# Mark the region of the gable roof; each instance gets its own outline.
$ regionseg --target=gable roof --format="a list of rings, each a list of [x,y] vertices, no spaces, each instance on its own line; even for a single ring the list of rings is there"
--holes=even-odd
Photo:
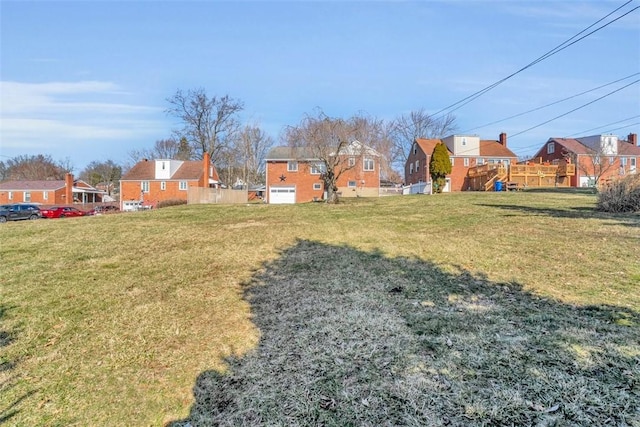
[[[480,140],[479,156],[484,157],[504,157],[517,158],[517,155],[511,151],[508,147],[495,140]]]
[[[479,156],[484,157],[503,157],[517,158],[517,155],[515,154],[509,149],[498,141],[494,140],[480,140]],[[443,140],[438,139],[427,139],[417,138],[415,141],[424,153],[428,156],[432,155],[435,146]],[[453,152],[447,148],[450,156],[454,156]],[[477,157],[475,155],[468,157]]]
[[[155,180],[155,160],[142,160],[134,165],[121,179],[124,181],[150,180]],[[199,180],[203,174],[203,165],[202,161],[182,161],[182,163],[169,179],[163,179],[163,181],[178,180]]]
[[[428,156],[431,156],[433,152],[436,145],[442,142],[440,139],[425,139],[419,138],[415,140],[415,141],[423,152]],[[450,156],[454,154],[447,148]]]
[[[567,152],[580,155],[591,155],[595,153],[593,149],[580,142],[579,138],[561,138],[555,137],[549,139],[536,154],[534,157],[538,157],[543,151],[545,147],[549,142],[553,142],[563,147]],[[618,155],[629,156],[640,156],[640,147],[634,145],[626,141],[618,139]]]

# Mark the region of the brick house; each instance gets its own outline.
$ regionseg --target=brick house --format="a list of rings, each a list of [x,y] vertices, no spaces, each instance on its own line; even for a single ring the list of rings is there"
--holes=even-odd
[[[614,135],[598,135],[576,138],[550,138],[535,155],[534,159],[553,164],[568,162],[575,164],[576,173],[571,179],[570,186],[575,187],[593,186],[597,175],[599,178],[599,183],[603,183],[630,174],[635,174],[640,161],[640,148],[638,144],[637,134],[633,133],[628,135],[627,140],[623,140]]]
[[[122,210],[129,210],[129,206],[135,205],[155,207],[158,202],[169,200],[182,200],[187,201],[189,187],[209,188],[220,186],[219,177],[216,168],[211,164],[209,156],[206,152],[202,161],[187,161],[164,159],[149,160],[145,159],[134,165],[120,180],[120,201]]]
[[[279,146],[270,150],[266,157],[266,202],[272,204],[309,202],[324,199],[325,195],[324,184],[321,178],[322,166],[320,161],[303,148],[294,148],[287,146]],[[337,186],[340,197],[378,197],[380,184],[380,155],[374,150],[368,147],[364,147],[357,141],[353,141],[342,154],[347,169],[338,177]]]
[[[19,203],[37,203],[45,205],[70,205],[74,203],[97,203],[102,202],[105,192],[95,188],[81,180],[74,180],[73,175],[67,172],[64,180],[41,180],[35,181],[23,180],[7,181],[0,183],[0,204]]]
[[[467,174],[470,167],[494,163],[501,163],[507,165],[517,162],[517,155],[507,148],[507,133],[501,133],[498,140],[481,140],[477,135],[453,135],[442,139],[416,139],[412,145],[409,155],[405,164],[405,184],[409,185],[430,182],[429,164],[431,156],[436,145],[441,142],[447,146],[452,167],[452,173],[446,177],[447,183],[444,192],[469,190]]]

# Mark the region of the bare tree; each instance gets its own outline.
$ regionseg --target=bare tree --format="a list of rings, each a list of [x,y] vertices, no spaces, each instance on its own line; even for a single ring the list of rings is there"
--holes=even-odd
[[[179,90],[167,100],[171,106],[165,111],[170,115],[181,120],[183,128],[175,131],[177,135],[186,139],[192,147],[194,155],[201,159],[206,151],[214,164],[219,162],[223,154],[229,147],[239,128],[238,113],[243,110],[243,103],[226,95],[221,97],[209,97],[202,87],[185,92]]]
[[[394,153],[392,161],[398,167],[403,170],[412,145],[416,138],[421,138],[431,139],[444,137],[454,132],[457,128],[455,116],[450,114],[437,118],[430,115],[422,108],[398,117],[394,122],[393,129]]]
[[[333,118],[327,116],[322,111],[318,111],[315,116],[307,115],[298,126],[286,128],[283,135],[284,139],[299,157],[316,162],[313,166],[321,170],[320,178],[322,179],[327,196],[327,203],[338,203],[337,182],[343,173],[355,167],[358,162],[351,162],[350,159],[361,158],[372,150],[356,140],[359,135],[371,143],[369,138],[364,136],[363,123],[358,116],[349,119]]]
[[[241,162],[243,166],[242,174],[242,178],[245,183],[251,184],[264,183],[265,159],[268,151],[273,144],[273,139],[269,136],[260,128],[256,125],[246,125],[240,133],[237,144]]]
[[[398,172],[394,170],[392,162],[394,157],[395,144],[393,139],[394,123],[385,121],[368,115],[365,113],[360,113],[353,118],[356,131],[356,139],[367,146],[376,150],[381,156],[379,160],[381,178],[395,182],[401,182],[402,180]]]
[[[80,174],[80,178],[95,187],[97,184],[104,183],[110,197],[114,188],[114,184],[119,181],[122,175],[122,167],[111,160],[108,160],[104,162],[94,161],[88,164]]]
[[[595,191],[597,190],[603,177],[610,174],[611,170],[614,168],[616,156],[606,150],[602,147],[595,150],[591,149],[589,154],[580,154],[579,156],[575,153],[563,150],[563,155],[565,159],[575,164],[576,168],[591,180]]]
[[[40,155],[26,155],[18,156],[8,160],[4,165],[5,169],[4,171],[5,179],[16,180],[63,180],[67,172],[71,172],[73,168],[69,159],[57,162],[53,160],[51,156],[39,154]]]

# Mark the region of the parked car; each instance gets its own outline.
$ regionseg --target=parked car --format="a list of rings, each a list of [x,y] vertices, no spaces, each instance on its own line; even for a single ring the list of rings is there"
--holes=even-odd
[[[78,209],[74,207],[67,207],[61,206],[63,207],[54,207],[42,210],[41,212],[43,217],[48,218],[60,218],[73,217],[86,216],[87,212]]]
[[[33,220],[42,218],[41,210],[36,204],[27,204],[19,203],[17,204],[0,205],[0,223],[16,220]]]
[[[87,215],[98,215],[119,212],[119,208],[117,206],[109,205],[105,205],[101,206],[97,206],[91,210],[87,212]]]

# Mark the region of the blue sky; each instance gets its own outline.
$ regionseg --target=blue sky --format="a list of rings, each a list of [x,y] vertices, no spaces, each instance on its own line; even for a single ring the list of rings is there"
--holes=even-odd
[[[179,89],[203,88],[211,95],[228,95],[245,103],[242,119],[263,128],[277,141],[283,126],[298,124],[303,115],[319,107],[329,116],[347,117],[361,111],[386,120],[421,108],[434,113],[513,73],[625,3],[621,1],[316,1],[281,2],[271,1],[58,1],[0,0],[0,160],[24,154],[49,154],[56,160],[69,159],[78,172],[93,160],[125,161],[132,149],[151,148],[156,140],[169,137],[179,123],[165,114],[167,99]],[[503,130],[510,136],[578,107],[640,78],[640,9],[528,69],[455,112],[459,133],[479,134],[483,139],[496,139]],[[623,135],[640,131],[640,84],[636,83],[604,99],[543,126],[509,138],[509,147],[519,155],[533,154],[549,137],[584,136],[607,132]],[[628,77],[624,81],[529,114],[486,127],[480,126]],[[640,5],[634,0],[602,24]]]

